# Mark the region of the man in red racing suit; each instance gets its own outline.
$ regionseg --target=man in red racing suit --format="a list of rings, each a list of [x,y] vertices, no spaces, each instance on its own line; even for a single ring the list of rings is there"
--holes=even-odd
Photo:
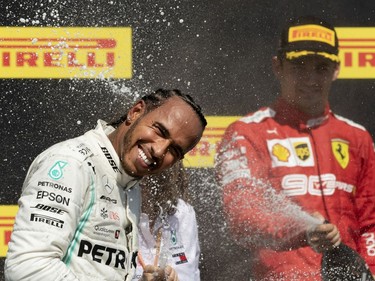
[[[275,58],[276,74],[281,84],[281,95],[272,106],[263,108],[240,119],[228,127],[223,138],[216,160],[217,177],[222,189],[224,209],[234,239],[240,244],[251,249],[254,258],[252,272],[256,280],[321,280],[320,272],[321,254],[311,248],[306,231],[315,224],[310,214],[317,212],[337,227],[341,236],[341,241],[357,251],[365,260],[374,274],[375,270],[375,161],[373,141],[369,133],[361,126],[351,121],[332,113],[327,100],[329,86],[334,79],[335,63],[315,54],[300,57],[297,62],[285,59]],[[320,84],[322,103],[321,107],[311,104],[311,108],[305,110],[300,97],[314,87],[312,84]],[[304,74],[307,70],[313,78],[300,79]],[[333,76],[332,80],[323,80],[328,74]],[[288,76],[295,77],[293,81],[286,81]],[[287,82],[295,86],[287,88]],[[321,76],[323,82],[319,82]]]

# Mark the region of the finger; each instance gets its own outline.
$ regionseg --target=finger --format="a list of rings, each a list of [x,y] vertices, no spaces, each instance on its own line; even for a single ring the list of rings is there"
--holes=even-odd
[[[167,265],[165,268],[165,274],[169,275],[173,272],[173,268],[171,266]]]
[[[339,231],[338,232],[337,228],[335,228],[331,231],[326,233],[328,234],[325,235],[325,239],[331,241],[335,238],[335,237],[340,236]]]
[[[176,271],[171,267],[169,266],[168,265],[165,269],[165,274],[166,278],[165,279],[169,281],[178,281],[178,275]]]
[[[332,224],[322,224],[317,227],[316,231],[320,233],[327,233],[335,231],[335,228],[337,232],[337,230],[336,226]]]
[[[337,233],[333,238],[332,240],[331,238],[331,241],[334,247],[337,247],[341,242],[341,237],[339,232],[337,232]]]
[[[146,265],[144,269],[143,275],[146,281],[147,280],[163,280],[164,276],[164,271],[161,269],[152,265]]]
[[[339,244],[341,240],[340,233],[336,226],[335,225],[331,232],[327,233],[326,238],[327,240],[331,242],[332,245],[337,245]]]
[[[315,212],[311,214],[312,216],[318,219],[323,223],[325,220],[324,216],[320,213],[319,212]]]

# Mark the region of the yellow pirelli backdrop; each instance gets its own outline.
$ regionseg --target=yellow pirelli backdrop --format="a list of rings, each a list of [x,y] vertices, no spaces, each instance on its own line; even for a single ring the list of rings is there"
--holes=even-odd
[[[5,257],[6,255],[7,249],[7,245],[10,239],[10,237],[13,227],[15,216],[18,209],[18,206],[14,205],[0,205],[0,257]]]
[[[44,28],[40,27],[0,27],[0,35],[1,65],[0,78],[132,78],[132,30],[128,27],[117,27],[113,28],[103,27],[98,28],[84,27],[48,27]]]
[[[344,79],[375,79],[375,27],[354,27],[352,28],[336,28],[339,39],[341,69],[340,70],[339,78]]]
[[[233,122],[239,118],[238,116],[208,116],[206,118],[208,124],[200,141],[197,146],[193,149],[185,156],[184,161],[184,165],[191,168],[206,167],[213,167],[214,161],[214,157],[218,145],[226,128],[227,128],[229,124]]]
[[[132,31],[130,27],[102,27],[98,28],[86,27],[0,27],[0,47],[1,53],[0,78],[114,78],[121,78],[130,79],[132,75]],[[340,79],[375,79],[375,27],[336,27],[339,38],[341,67]]]

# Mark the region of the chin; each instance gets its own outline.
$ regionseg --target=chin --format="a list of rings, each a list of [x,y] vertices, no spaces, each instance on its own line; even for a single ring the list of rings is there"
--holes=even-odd
[[[121,164],[122,164],[123,169],[127,174],[131,176],[135,176],[136,172],[134,168],[133,171],[126,163],[122,162]]]

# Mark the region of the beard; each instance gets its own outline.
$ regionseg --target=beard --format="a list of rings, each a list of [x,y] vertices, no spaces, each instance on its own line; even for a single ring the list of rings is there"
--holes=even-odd
[[[130,152],[131,148],[132,136],[138,124],[142,118],[142,116],[141,116],[133,122],[130,126],[128,130],[125,134],[124,139],[124,150],[122,154],[120,159],[122,166],[124,170],[128,175],[135,176],[135,171],[132,171],[128,164],[127,165],[126,156]]]

